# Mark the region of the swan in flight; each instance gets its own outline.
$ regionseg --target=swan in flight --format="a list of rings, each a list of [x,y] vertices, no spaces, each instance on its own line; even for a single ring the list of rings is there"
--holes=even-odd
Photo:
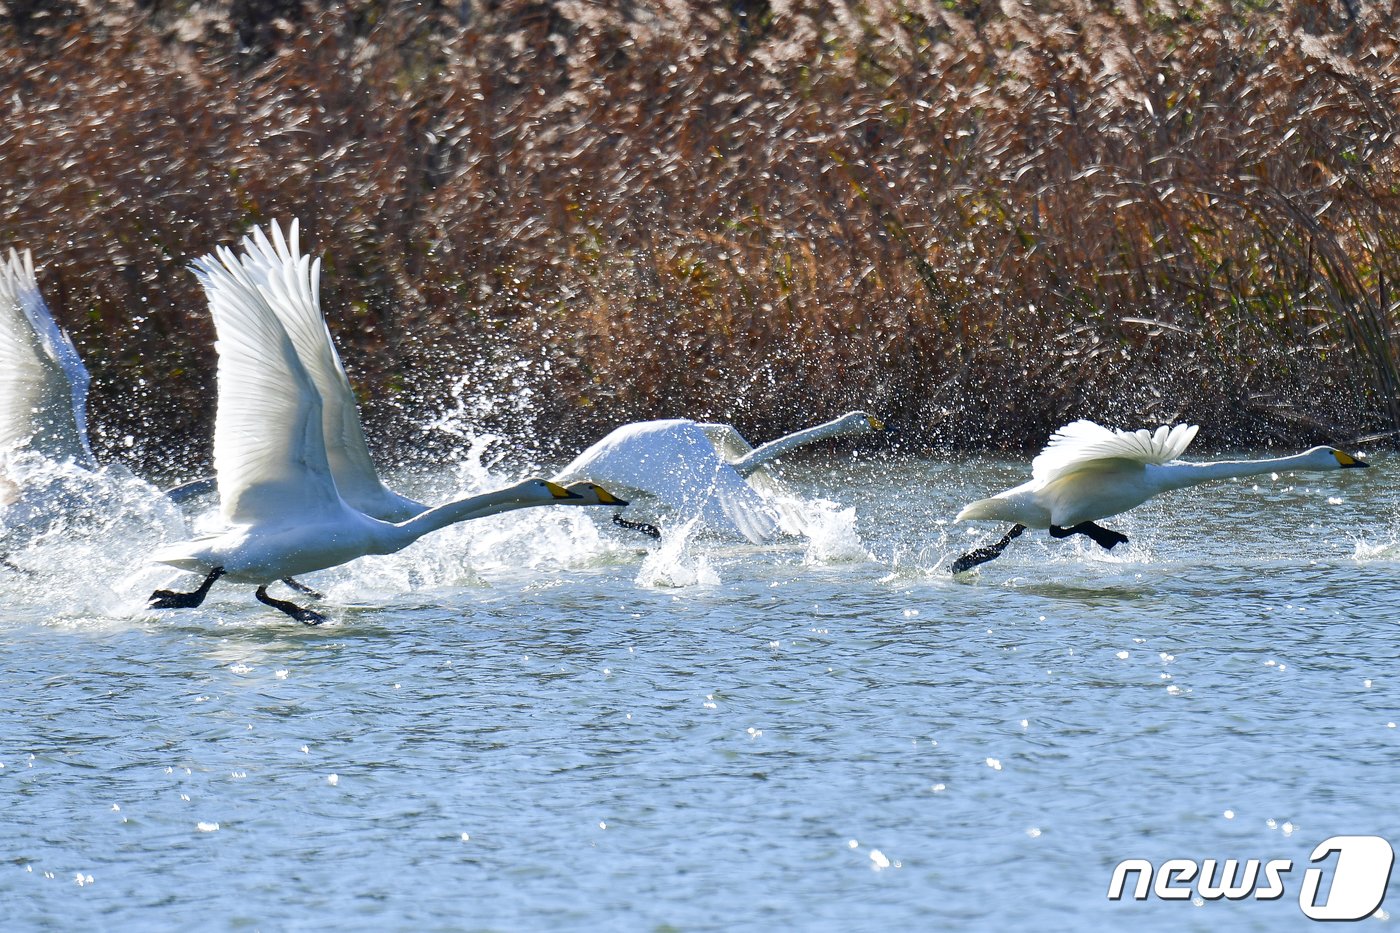
[[[699,514],[707,525],[735,530],[754,543],[770,542],[778,533],[778,518],[752,481],[762,482],[765,466],[790,450],[825,439],[884,430],[883,422],[866,412],[854,411],[829,422],[782,437],[754,448],[730,425],[675,419],[640,422],[621,426],[579,454],[553,480],[563,483],[586,476],[620,492],[653,496],[681,514]]]
[[[86,404],[89,376],[68,335],[57,326],[38,288],[31,252],[11,250],[0,266],[0,454],[29,449],[54,462],[68,461],[92,471],[98,468],[86,436]]]
[[[56,323],[39,290],[31,252],[12,249],[0,262],[0,506],[13,505],[24,498],[21,483],[6,466],[5,461],[29,452],[55,464],[69,464],[90,473],[101,469],[89,446],[85,409],[90,377],[69,336]],[[53,501],[33,501],[27,510],[37,519],[54,514]],[[190,497],[180,486],[164,493],[178,504]]]
[[[956,574],[993,559],[1027,528],[1046,529],[1057,539],[1081,533],[1108,550],[1127,540],[1125,535],[1095,524],[1096,520],[1124,512],[1165,491],[1193,486],[1207,481],[1291,470],[1320,471],[1367,467],[1367,463],[1336,448],[1322,445],[1295,456],[1255,460],[1194,463],[1178,460],[1198,432],[1197,425],[1160,426],[1155,432],[1143,429],[1132,432],[1108,429],[1086,419],[1062,426],[1032,463],[1031,481],[965,506],[954,521],[983,520],[1013,522],[1013,527],[995,544],[967,553],[953,563],[952,572]]]
[[[447,525],[515,509],[550,504],[626,505],[598,485],[575,492],[543,479],[530,479],[497,491],[454,501],[421,511],[398,523],[375,518],[350,504],[339,494],[325,438],[322,398],[287,329],[271,302],[280,294],[275,284],[261,285],[230,250],[224,248],[195,262],[194,269],[205,289],[217,333],[218,368],[214,460],[225,530],[160,548],[151,555],[155,561],[205,575],[199,587],[187,593],[159,589],[150,597],[150,608],[197,607],[220,578],[256,586],[256,599],[308,625],[325,621],[319,613],[267,595],[270,582],[335,566],[368,554],[390,554]]]

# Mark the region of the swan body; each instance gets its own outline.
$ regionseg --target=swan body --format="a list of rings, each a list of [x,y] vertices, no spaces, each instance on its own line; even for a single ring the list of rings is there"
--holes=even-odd
[[[1197,426],[1187,425],[1129,432],[1111,430],[1084,419],[1063,427],[1053,435],[1047,447],[1032,462],[1032,480],[992,497],[974,501],[961,510],[955,520],[1008,520],[1032,528],[1069,527],[1124,512],[1165,491],[1183,488],[1218,479],[1251,476],[1277,471],[1298,470],[1324,471],[1366,465],[1336,448],[1320,446],[1291,457],[1203,463],[1182,462],[1178,459],[1198,432]]]
[[[581,453],[553,478],[559,483],[586,476],[619,491],[653,496],[683,515],[697,514],[709,526],[735,530],[754,543],[771,542],[779,531],[777,516],[750,480],[758,477],[765,465],[792,449],[827,438],[883,430],[883,423],[865,412],[852,412],[835,420],[753,448],[731,425],[674,419],[639,422],[619,427]]]
[[[159,590],[151,596],[152,608],[197,607],[213,583],[222,577],[257,586],[257,599],[311,625],[324,620],[319,614],[268,596],[265,587],[273,581],[335,566],[365,555],[394,553],[434,530],[459,522],[518,508],[562,502],[612,505],[625,504],[600,487],[589,495],[572,492],[555,483],[534,479],[497,491],[420,510],[400,522],[387,521],[364,513],[340,495],[328,452],[322,397],[274,303],[282,293],[256,276],[231,250],[224,248],[195,262],[194,269],[206,292],[216,329],[218,403],[214,443],[215,469],[225,530],[163,547],[151,554],[154,561],[208,575],[193,594]],[[310,268],[298,259],[296,269]]]
[[[1294,456],[1254,460],[1193,463],[1178,460],[1195,436],[1198,426],[1182,424],[1129,432],[1109,429],[1082,419],[1060,428],[1032,463],[1032,480],[991,497],[974,501],[961,510],[954,521],[991,520],[1013,522],[1015,527],[998,545],[973,553],[982,558],[968,563],[969,554],[954,564],[955,572],[993,558],[1024,528],[1047,529],[1058,538],[1082,532],[1108,549],[1127,538],[1094,525],[1094,521],[1124,512],[1163,492],[1188,487],[1218,479],[1235,478],[1288,470],[1325,471],[1368,466],[1365,462],[1334,447],[1319,446]]]
[[[224,531],[161,548],[151,555],[154,561],[201,574],[222,567],[223,575],[232,581],[260,585],[342,564],[366,555],[393,553],[408,546],[427,533],[457,522],[480,518],[520,508],[566,503],[612,505],[627,504],[598,487],[602,495],[589,502],[587,497],[541,479],[530,479],[495,492],[469,497],[424,512],[410,520],[396,524],[367,516],[345,503],[315,516],[296,514],[281,522],[253,522],[235,525]]]

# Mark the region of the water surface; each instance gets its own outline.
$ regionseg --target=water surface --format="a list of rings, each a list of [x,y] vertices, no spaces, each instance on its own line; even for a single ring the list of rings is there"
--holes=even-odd
[[[327,626],[306,628],[256,603],[246,588],[221,583],[202,609],[145,613],[141,597],[176,578],[140,564],[150,546],[185,532],[175,510],[128,495],[122,511],[61,526],[11,554],[27,574],[1,568],[0,679],[0,899],[10,929],[512,930],[949,929],[1303,929],[1295,892],[1312,845],[1339,832],[1400,837],[1400,667],[1398,461],[1380,455],[1371,471],[1264,477],[1174,493],[1107,524],[1132,538],[1112,553],[1030,532],[978,573],[953,580],[947,564],[1002,529],[948,524],[960,504],[1017,480],[1025,465],[980,459],[819,461],[787,468],[815,534],[769,547],[674,531],[659,545],[606,524],[607,510],[536,510],[453,528],[391,558],[374,558],[306,579],[326,591]],[[1272,903],[1108,902],[1111,866],[1126,858],[1292,858],[1298,866],[1284,899]],[[462,476],[445,473],[419,490],[446,494]]]

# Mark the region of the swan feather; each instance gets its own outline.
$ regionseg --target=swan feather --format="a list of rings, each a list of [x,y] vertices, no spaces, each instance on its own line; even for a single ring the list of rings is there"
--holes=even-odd
[[[223,517],[231,524],[281,524],[293,516],[301,523],[342,514],[344,507],[333,480],[325,450],[320,397],[284,326],[230,250],[221,246],[216,255],[196,260],[193,269],[205,288],[217,334],[217,412],[214,443],[214,460]]]
[[[1048,484],[1069,474],[1107,460],[1125,460],[1140,464],[1161,465],[1179,459],[1196,435],[1199,426],[1185,424],[1158,427],[1155,431],[1141,429],[1131,432],[1105,428],[1085,418],[1066,425],[1054,433],[1044,449],[1032,462],[1032,479]]]
[[[89,376],[70,338],[55,322],[39,290],[30,251],[10,250],[6,261],[0,261],[0,400],[0,452],[26,446],[51,460],[71,460],[90,469],[95,467],[86,434],[86,404]]]

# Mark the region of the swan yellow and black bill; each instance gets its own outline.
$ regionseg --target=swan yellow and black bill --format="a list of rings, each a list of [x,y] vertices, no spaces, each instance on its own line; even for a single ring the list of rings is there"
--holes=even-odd
[[[885,428],[885,423],[873,415],[868,417],[868,421],[872,431],[883,431]]]
[[[1362,468],[1369,467],[1368,463],[1341,450],[1334,449],[1332,452],[1339,464],[1341,468]]]
[[[547,488],[555,499],[568,499],[581,498],[581,496],[555,483],[548,481],[544,481]]]
[[[595,484],[595,491],[601,503],[605,505],[614,505],[625,506],[629,504],[627,500],[624,500],[614,495],[604,488]]]
[[[585,481],[570,484],[567,488],[570,492],[575,493],[575,498],[584,498],[593,497],[594,502],[584,504],[597,504],[624,507],[628,505],[628,501],[616,496],[600,485],[592,482]]]

